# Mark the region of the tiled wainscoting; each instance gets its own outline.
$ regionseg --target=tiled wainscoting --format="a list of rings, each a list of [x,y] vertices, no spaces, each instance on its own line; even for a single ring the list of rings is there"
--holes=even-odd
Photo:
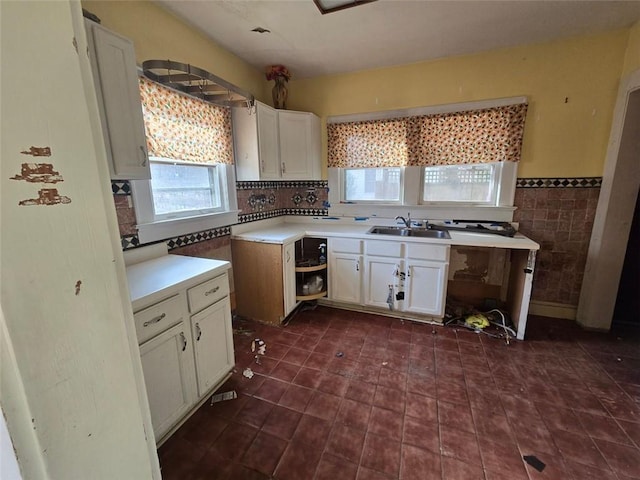
[[[515,197],[516,212],[514,218],[520,225],[520,231],[540,244],[542,248],[538,254],[531,301],[554,306],[566,306],[569,312],[575,312],[578,303],[590,237],[602,180],[598,177],[582,178],[524,178],[518,179]],[[285,215],[298,215],[321,216],[328,214],[328,187],[326,181],[273,182],[237,182],[237,198],[240,211],[239,222],[243,223]],[[166,240],[169,249],[175,253],[212,258],[231,259],[229,242],[230,226],[186,235]],[[113,181],[112,186],[122,241],[123,250],[140,246],[135,225],[136,221],[130,193],[130,184],[126,181]]]
[[[541,248],[538,254],[532,293],[532,301],[563,305],[574,307],[578,305],[588,248],[600,190],[601,178],[590,178],[519,179],[514,202],[517,209],[513,219],[520,224],[520,231],[540,244]]]

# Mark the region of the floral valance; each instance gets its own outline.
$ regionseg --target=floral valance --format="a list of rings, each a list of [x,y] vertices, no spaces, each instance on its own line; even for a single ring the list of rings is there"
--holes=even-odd
[[[504,106],[470,111],[379,120],[331,124],[327,125],[328,139],[328,166],[342,168],[445,165],[486,163],[506,161],[516,161],[520,159],[527,103]]]
[[[140,88],[149,155],[159,157],[196,163],[233,164],[233,141],[231,127],[231,114],[229,108],[214,105],[176,92],[140,76]]]

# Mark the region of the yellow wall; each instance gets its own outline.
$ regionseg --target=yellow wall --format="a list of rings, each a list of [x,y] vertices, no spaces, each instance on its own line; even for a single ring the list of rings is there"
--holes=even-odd
[[[289,85],[289,108],[313,112],[324,118],[333,115],[378,111],[525,95],[530,105],[526,124],[522,158],[518,173],[519,177],[545,177],[598,176],[602,173],[613,108],[621,76],[640,67],[640,21],[633,28],[584,37],[400,66],[310,79],[292,79]],[[172,59],[201,67],[254,94],[258,99],[270,104],[272,83],[265,80],[262,72],[252,67],[173,15],[148,1],[103,1],[83,0],[83,6],[100,17],[103,25],[133,40],[139,62],[151,58]],[[326,159],[326,131],[323,127],[323,158]]]
[[[625,55],[623,75],[625,76],[635,70],[640,69],[640,20],[631,29],[629,35],[629,39]]]
[[[602,173],[612,114],[627,45],[628,30],[620,30],[596,36],[580,37],[538,45],[513,48],[388,68],[311,79],[291,80],[289,87],[290,108],[312,111],[322,117],[335,115],[443,104],[524,95],[530,99],[523,148],[518,177],[600,176]]]
[[[138,63],[151,59],[169,59],[184,63],[188,63],[208,71],[241,88],[250,92],[260,100],[265,100],[266,82],[262,72],[254,68],[233,54],[216,44],[198,30],[188,25],[172,14],[148,1],[102,1],[82,0],[82,6],[99,17],[103,26],[133,40]]]

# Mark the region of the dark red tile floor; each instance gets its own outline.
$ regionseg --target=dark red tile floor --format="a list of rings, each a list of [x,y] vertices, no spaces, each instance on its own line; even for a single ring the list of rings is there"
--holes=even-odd
[[[507,344],[472,332],[335,309],[320,307],[298,314],[285,329],[242,321],[241,326],[254,332],[234,335],[237,367],[231,379],[218,391],[237,390],[238,399],[214,404],[205,403],[159,450],[163,479],[242,480],[383,480],[400,479],[437,480],[640,479],[640,340],[634,335],[588,333],[569,321],[530,317],[526,341]],[[257,366],[249,346],[256,336],[267,342],[266,355]],[[546,466],[540,471],[525,462],[522,456],[534,456]],[[256,372],[252,380],[241,376],[245,366]]]

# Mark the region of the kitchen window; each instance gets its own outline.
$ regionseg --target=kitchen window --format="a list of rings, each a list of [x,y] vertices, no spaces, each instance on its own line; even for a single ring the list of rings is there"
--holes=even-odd
[[[499,215],[512,213],[518,160],[520,160],[527,106],[526,98],[518,97],[393,111],[338,116],[327,118],[329,198],[332,214],[392,215],[394,206],[423,206],[424,214],[449,216],[478,215],[472,211],[460,212],[478,207],[498,207]]]
[[[490,205],[495,203],[499,178],[496,174],[498,170],[497,164],[481,164],[477,165],[460,165],[424,167],[422,171],[422,192],[421,199],[422,203],[442,203],[451,202],[484,205]]]
[[[392,168],[364,168],[344,169],[342,186],[343,192],[342,198],[347,202],[368,202],[397,203],[401,201],[402,197],[402,169],[398,167]]]
[[[138,225],[138,234],[142,244],[237,223],[238,215],[234,172],[230,113],[228,108],[210,104],[182,94],[141,78],[140,87],[149,153],[151,180],[131,181],[133,197]]]

